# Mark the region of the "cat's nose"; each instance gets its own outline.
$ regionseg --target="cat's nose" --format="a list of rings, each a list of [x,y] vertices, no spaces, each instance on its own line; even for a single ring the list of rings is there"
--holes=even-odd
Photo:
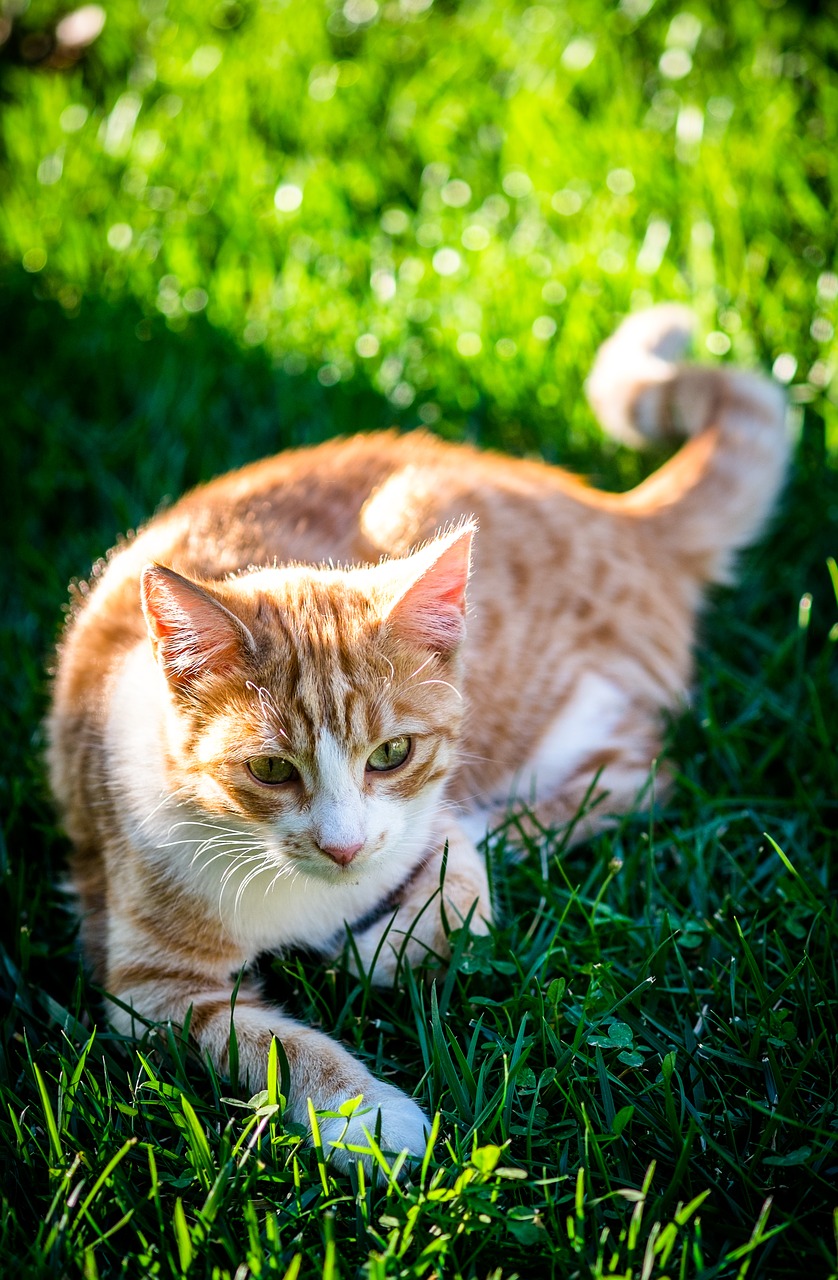
[[[363,841],[355,844],[347,845],[322,844],[318,845],[321,851],[334,861],[337,865],[344,866],[349,865],[354,858],[363,847]]]

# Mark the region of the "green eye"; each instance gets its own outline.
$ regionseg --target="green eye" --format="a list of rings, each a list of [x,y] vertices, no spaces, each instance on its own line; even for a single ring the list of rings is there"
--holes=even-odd
[[[410,754],[411,746],[411,738],[403,735],[382,744],[373,751],[368,759],[366,767],[368,771],[385,771],[394,770],[405,762]]]
[[[263,783],[271,785],[277,785],[294,780],[298,775],[297,770],[291,762],[283,757],[261,756],[252,758],[247,761],[247,768],[254,778]]]

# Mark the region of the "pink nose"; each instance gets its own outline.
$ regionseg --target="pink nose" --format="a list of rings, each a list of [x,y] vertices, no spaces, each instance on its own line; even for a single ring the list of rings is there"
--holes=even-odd
[[[336,863],[341,866],[348,866],[363,846],[363,842],[351,845],[319,845],[320,850],[324,853]]]

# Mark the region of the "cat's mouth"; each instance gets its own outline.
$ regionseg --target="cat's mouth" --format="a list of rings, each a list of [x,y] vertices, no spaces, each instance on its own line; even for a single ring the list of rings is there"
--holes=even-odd
[[[383,837],[376,841],[365,842],[350,854],[338,847],[325,849],[321,846],[314,844],[308,858],[316,864],[318,876],[330,882],[340,884],[357,883],[368,873],[372,865],[377,862],[385,841]]]
[[[270,851],[272,859],[282,870],[292,874],[297,870],[328,883],[345,885],[359,882],[380,859],[381,852],[386,842],[384,836],[378,839],[366,841],[362,845],[348,846],[337,845],[324,847],[313,841],[301,842],[290,847],[284,843]]]

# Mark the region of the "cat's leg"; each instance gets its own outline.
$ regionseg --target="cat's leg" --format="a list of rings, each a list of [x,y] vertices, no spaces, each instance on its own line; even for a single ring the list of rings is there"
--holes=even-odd
[[[244,981],[237,992],[234,1016],[239,1075],[252,1094],[264,1087],[270,1042],[274,1035],[281,1044],[289,1065],[290,1081],[287,1115],[291,1121],[309,1128],[308,1099],[316,1111],[336,1111],[346,1101],[363,1095],[363,1103],[350,1119],[322,1117],[318,1123],[324,1151],[339,1168],[346,1169],[358,1158],[354,1153],[331,1146],[335,1142],[367,1147],[365,1128],[372,1134],[380,1122],[380,1145],[383,1151],[398,1152],[406,1148],[413,1155],[423,1154],[429,1121],[417,1104],[398,1088],[376,1078],[346,1049],[324,1033],[297,1022],[264,1001],[257,987]],[[126,954],[124,928],[119,962],[108,970],[108,989],[127,1010],[112,1003],[109,1016],[118,1029],[130,1035],[142,1034],[143,1021],[188,1023],[190,1035],[222,1075],[229,1071],[232,984],[228,972],[206,963],[206,956],[196,966],[194,956],[178,955],[171,947],[165,956],[159,956],[159,938],[145,940],[145,946]]]
[[[400,895],[398,905],[373,925],[353,937],[354,950],[364,971],[372,973],[373,982],[384,985],[394,982],[402,957],[414,965],[432,954],[446,957],[449,953],[446,923],[449,930],[460,927],[467,921],[471,933],[485,933],[492,918],[487,872],[484,859],[458,821],[453,817],[449,825],[443,824],[427,855]]]

